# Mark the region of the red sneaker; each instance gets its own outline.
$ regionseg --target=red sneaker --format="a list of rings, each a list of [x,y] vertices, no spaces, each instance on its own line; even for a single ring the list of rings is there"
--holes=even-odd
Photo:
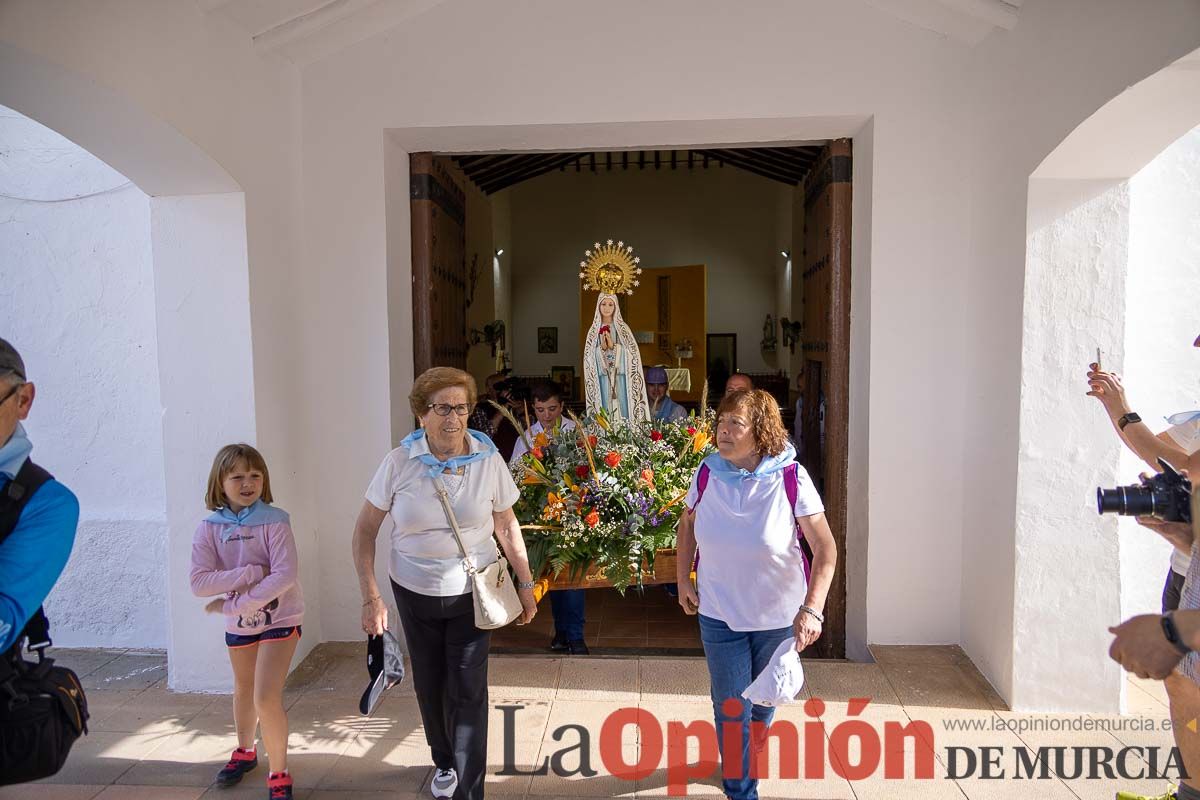
[[[229,761],[218,774],[216,782],[223,786],[230,786],[240,782],[245,774],[255,768],[258,764],[255,750],[246,750],[239,747],[234,750]]]
[[[268,778],[269,800],[292,800],[293,796],[293,779],[287,771],[276,773],[271,773]]]

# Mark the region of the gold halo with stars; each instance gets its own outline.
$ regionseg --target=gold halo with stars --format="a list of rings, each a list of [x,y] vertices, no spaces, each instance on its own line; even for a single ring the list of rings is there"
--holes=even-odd
[[[579,261],[580,271],[579,276],[583,281],[583,288],[587,290],[615,294],[631,295],[640,282],[637,276],[641,275],[640,258],[633,256],[633,247],[627,245],[622,241],[615,242],[611,238],[602,245],[597,241],[591,249],[585,251],[585,260]]]

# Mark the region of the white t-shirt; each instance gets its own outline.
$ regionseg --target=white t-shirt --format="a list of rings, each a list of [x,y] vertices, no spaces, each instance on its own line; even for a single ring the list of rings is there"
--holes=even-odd
[[[512,455],[509,461],[510,465],[518,462],[521,456],[525,454],[528,450],[522,437],[518,436]],[[531,443],[536,435],[544,431],[544,429],[540,421],[530,426],[526,434]],[[560,426],[562,430],[567,431],[575,429],[575,424],[569,419],[560,419]]]
[[[1190,456],[1200,449],[1200,419],[1168,427],[1167,432],[1172,440],[1177,444]],[[1171,569],[1180,575],[1186,575],[1191,559],[1189,555],[1173,547],[1171,559]]]
[[[694,532],[701,553],[697,579],[700,600],[699,613],[724,622],[734,631],[771,630],[790,626],[808,592],[794,518],[824,512],[824,506],[805,468],[798,467],[798,489],[795,507],[789,510],[783,470],[763,479],[743,479],[736,484],[724,482],[711,473],[698,507],[697,470],[685,499],[686,506],[695,509]]]
[[[428,475],[429,468],[416,457],[429,452],[427,439],[416,440],[411,450],[403,446],[387,453],[364,495],[373,506],[389,513],[394,524],[389,563],[389,574],[398,585],[415,592],[431,596],[454,596],[471,592],[471,583],[462,565],[462,558],[452,530],[434,488],[434,480],[443,480],[467,550],[476,566],[482,568],[496,561],[493,513],[510,508],[520,496],[503,457],[498,453],[466,465],[460,481],[444,473],[433,478]],[[480,443],[470,438],[472,453],[480,449]]]

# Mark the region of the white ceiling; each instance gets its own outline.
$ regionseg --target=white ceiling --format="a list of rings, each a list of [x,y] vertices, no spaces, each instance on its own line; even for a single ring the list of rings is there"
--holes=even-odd
[[[204,12],[224,17],[242,29],[262,51],[278,54],[300,65],[321,59],[394,26],[431,8],[444,0],[195,0]],[[870,6],[912,25],[973,46],[994,31],[1013,29],[1023,0],[863,0]]]
[[[245,31],[257,47],[264,51],[277,54],[298,64],[304,64],[321,59],[394,26],[435,6],[443,0],[195,0],[204,12],[224,17]]]

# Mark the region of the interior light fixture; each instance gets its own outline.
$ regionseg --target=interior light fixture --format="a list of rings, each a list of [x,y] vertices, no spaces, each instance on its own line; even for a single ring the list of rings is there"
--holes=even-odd
[[[495,255],[498,257],[504,254],[504,250],[505,249],[501,248],[495,251]]]
[[[784,259],[790,258],[790,252],[786,250],[781,250],[780,252],[782,257],[786,258]]]

